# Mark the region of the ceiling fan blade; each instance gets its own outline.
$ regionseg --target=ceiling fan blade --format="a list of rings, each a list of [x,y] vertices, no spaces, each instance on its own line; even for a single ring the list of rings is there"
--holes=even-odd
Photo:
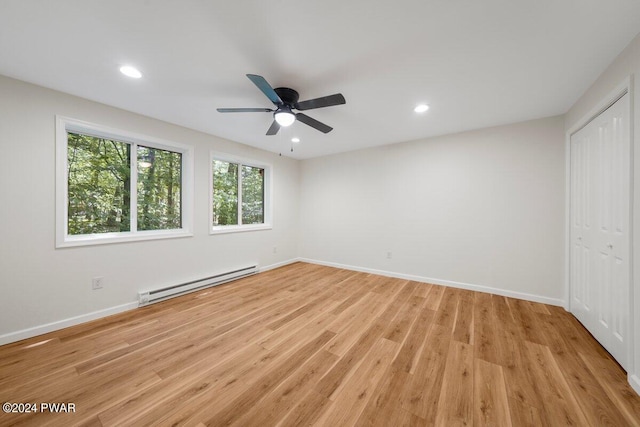
[[[250,74],[245,75],[247,76],[275,105],[282,104],[283,102],[279,96],[271,86],[262,76]]]
[[[266,134],[267,135],[269,136],[277,134],[280,128],[280,125],[274,120],[272,124],[268,130]]]
[[[338,94],[331,95],[314,99],[304,101],[296,103],[294,107],[299,110],[306,110],[319,108],[337,105],[345,104],[346,101],[343,95],[338,93]]]
[[[273,110],[265,108],[217,108],[217,111],[223,113],[245,112],[272,112]]]
[[[330,132],[333,128],[308,116],[302,113],[297,113],[296,116],[297,120],[298,120],[324,133]]]

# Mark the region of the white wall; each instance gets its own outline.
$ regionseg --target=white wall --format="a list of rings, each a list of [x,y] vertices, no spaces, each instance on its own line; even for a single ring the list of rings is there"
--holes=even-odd
[[[564,296],[563,280],[564,264],[564,122],[561,116],[302,161],[301,171],[301,232],[300,254],[302,258],[335,265],[346,265],[366,270],[379,270],[388,274],[524,297],[560,305]],[[392,259],[387,259],[387,251],[392,251]]]
[[[632,140],[634,168],[633,173],[634,178],[633,189],[633,268],[633,294],[634,317],[630,319],[634,341],[632,365],[628,373],[631,385],[640,393],[640,91],[637,86],[640,69],[640,33],[623,51],[608,68],[574,105],[566,114],[565,127],[568,130],[579,124],[588,113],[593,109],[627,78],[631,77],[632,83],[632,99],[633,129]]]
[[[181,282],[257,262],[262,267],[289,261],[297,256],[298,222],[299,165],[297,161],[111,107],[0,76],[0,344],[45,331],[41,326],[54,322],[50,329],[110,312],[133,307],[138,291]],[[195,146],[195,197],[194,236],[188,238],[59,249],[55,249],[55,114]],[[208,234],[209,188],[209,153],[212,149],[267,162],[273,165],[273,193],[274,209],[272,230],[216,235]],[[90,290],[93,276],[104,276],[104,290]]]

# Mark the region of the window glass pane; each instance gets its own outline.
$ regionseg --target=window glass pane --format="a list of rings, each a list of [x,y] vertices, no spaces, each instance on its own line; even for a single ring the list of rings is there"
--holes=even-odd
[[[67,156],[68,164],[67,176],[68,180],[68,235],[74,235],[130,231],[130,145],[123,142],[68,132]]]
[[[225,161],[213,160],[213,226],[224,225],[238,225],[238,165],[234,163],[224,162]]]
[[[264,169],[242,165],[242,224],[260,224],[264,223]]]
[[[152,230],[177,229],[181,228],[181,186],[182,154],[170,151],[141,146],[138,146],[137,161],[138,184],[137,193],[137,230]]]

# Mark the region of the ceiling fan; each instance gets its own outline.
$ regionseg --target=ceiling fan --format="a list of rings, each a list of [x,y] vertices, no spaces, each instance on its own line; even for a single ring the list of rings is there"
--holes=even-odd
[[[330,132],[333,128],[308,116],[303,113],[294,113],[292,110],[296,109],[301,111],[337,105],[343,104],[347,103],[342,94],[336,94],[304,101],[298,102],[299,96],[298,92],[290,88],[282,87],[273,89],[269,83],[260,75],[247,74],[247,76],[267,97],[275,105],[276,109],[262,108],[218,108],[217,111],[222,113],[245,112],[273,112],[274,120],[267,132],[266,135],[276,135],[281,127],[289,126],[297,120],[324,133]]]

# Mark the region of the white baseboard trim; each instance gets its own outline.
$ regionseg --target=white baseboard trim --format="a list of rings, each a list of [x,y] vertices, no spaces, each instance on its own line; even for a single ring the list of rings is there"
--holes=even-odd
[[[564,307],[566,303],[561,299],[557,299],[531,294],[512,291],[480,285],[471,284],[452,281],[405,274],[387,271],[323,261],[305,258],[300,258],[299,261],[344,269],[374,274],[396,278],[451,287],[504,296],[557,306]]]
[[[640,378],[636,375],[629,374],[628,377],[628,381],[631,386],[638,395],[640,395]]]
[[[259,267],[259,272],[263,272],[271,270],[278,268],[301,261],[301,259],[299,258],[294,258],[262,267]]]
[[[22,330],[5,334],[0,336],[0,345],[8,344],[47,333],[94,320],[137,308],[139,303],[136,301],[81,315]]]

